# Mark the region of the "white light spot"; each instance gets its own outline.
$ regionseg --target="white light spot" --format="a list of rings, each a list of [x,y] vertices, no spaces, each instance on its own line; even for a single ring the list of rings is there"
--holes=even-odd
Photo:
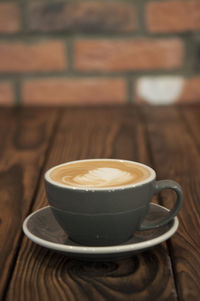
[[[140,98],[141,98],[151,104],[155,105],[159,104],[160,105],[165,105],[174,103],[180,96],[183,90],[184,83],[184,79],[182,77],[178,76],[161,76],[159,77],[143,77],[138,80],[137,87],[137,92]]]

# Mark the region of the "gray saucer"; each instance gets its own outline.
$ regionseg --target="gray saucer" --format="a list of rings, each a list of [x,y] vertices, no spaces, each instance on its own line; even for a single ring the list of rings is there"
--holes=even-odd
[[[23,224],[23,230],[27,237],[37,244],[68,256],[88,260],[107,260],[115,258],[127,257],[135,253],[143,251],[160,243],[168,239],[176,232],[179,222],[176,216],[169,224],[153,230],[135,232],[131,239],[122,244],[114,246],[93,247],[80,245],[70,240],[66,233],[62,229],[57,222],[54,217],[49,206],[48,206],[34,212],[26,218]],[[168,210],[164,207],[151,203],[149,212],[145,219],[146,224],[160,220],[168,214]]]

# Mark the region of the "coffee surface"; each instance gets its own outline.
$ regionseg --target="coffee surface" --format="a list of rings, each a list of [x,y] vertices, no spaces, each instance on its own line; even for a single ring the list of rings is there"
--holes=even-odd
[[[69,186],[85,188],[101,188],[114,187],[128,185],[140,182],[146,179],[150,176],[150,171],[146,168],[142,166],[136,164],[123,161],[100,160],[91,161],[79,161],[60,166],[54,169],[50,174],[50,178],[55,181],[62,184]]]

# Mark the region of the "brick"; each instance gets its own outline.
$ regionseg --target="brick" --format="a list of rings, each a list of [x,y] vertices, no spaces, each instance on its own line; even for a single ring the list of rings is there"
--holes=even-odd
[[[14,3],[0,3],[0,33],[13,33],[18,32],[21,26],[20,25],[20,13],[18,5]]]
[[[147,3],[146,8],[146,17],[147,27],[150,32],[158,32],[162,33],[169,32],[177,32],[194,31],[200,29],[200,0],[183,0],[175,1],[170,0],[166,1],[157,2],[159,1],[154,1]]]
[[[28,80],[24,83],[22,90],[23,100],[24,104],[39,105],[49,105],[70,104],[74,105],[81,104],[122,103],[125,102],[126,94],[126,85],[124,79],[94,78],[87,78],[81,79],[73,78],[75,79],[63,78],[51,78],[46,79]]]
[[[70,1],[66,2],[40,3],[34,3],[29,6],[27,18],[28,26],[31,31],[42,31],[46,32],[53,31],[59,31],[66,30],[72,32],[126,32],[134,30],[136,25],[135,6],[131,3],[126,3],[109,1],[105,2],[97,1],[77,1],[74,3]]]
[[[179,102],[185,103],[192,103],[199,102],[200,104],[200,77],[198,76],[196,77],[185,79],[183,90],[183,91],[179,99]]]
[[[75,43],[75,69],[83,71],[105,71],[109,72],[116,71],[129,71],[142,70],[165,69],[173,69],[181,66],[183,61],[183,56],[184,50],[182,42],[178,38],[170,39],[147,39],[105,40],[77,40]]]
[[[0,42],[0,72],[6,73],[17,72],[29,72],[40,71],[42,72],[56,70],[64,70],[66,67],[66,62],[64,44],[60,41],[47,41],[27,43],[20,42]]]
[[[0,82],[0,105],[12,105],[13,103],[13,97],[14,99],[13,93],[13,89],[11,84],[10,83],[5,81],[6,82]]]

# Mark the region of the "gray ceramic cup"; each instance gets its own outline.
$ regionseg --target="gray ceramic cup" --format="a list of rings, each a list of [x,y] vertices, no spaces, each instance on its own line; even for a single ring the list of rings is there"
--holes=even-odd
[[[48,170],[45,174],[45,185],[48,201],[54,215],[59,224],[72,240],[83,245],[97,246],[114,245],[122,243],[132,237],[134,232],[140,230],[147,230],[160,227],[170,222],[176,216],[182,205],[183,199],[183,193],[179,184],[171,180],[166,180],[156,181],[156,174],[153,169],[141,163],[124,160],[119,160],[122,161],[136,164],[142,166],[149,170],[150,176],[141,182],[124,186],[108,188],[87,188],[73,187],[62,184],[55,181],[49,176],[56,167],[72,163],[70,162],[58,165]],[[142,223],[144,218],[148,212],[150,203],[155,195],[164,189],[170,189],[176,192],[177,197],[174,206],[166,217],[158,222],[151,221],[147,224]],[[119,161],[116,158],[111,160]],[[97,159],[98,161],[107,159]]]

